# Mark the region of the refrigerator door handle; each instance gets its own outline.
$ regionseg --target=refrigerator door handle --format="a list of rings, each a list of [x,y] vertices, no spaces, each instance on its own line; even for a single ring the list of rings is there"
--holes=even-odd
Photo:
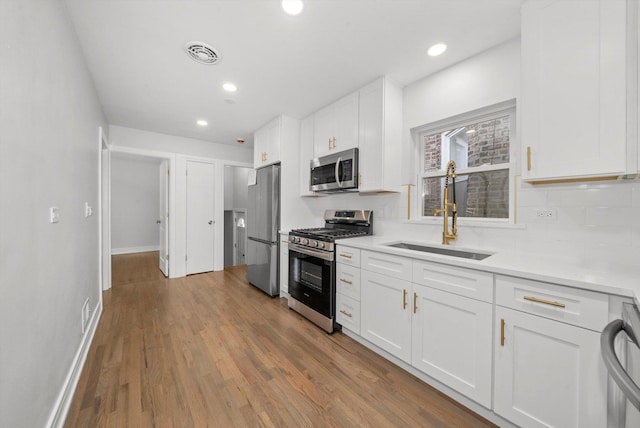
[[[340,170],[341,162],[342,162],[341,157],[338,157],[338,158],[335,165],[335,176],[336,182],[340,188],[341,186],[342,188],[342,183],[340,179],[339,168]]]

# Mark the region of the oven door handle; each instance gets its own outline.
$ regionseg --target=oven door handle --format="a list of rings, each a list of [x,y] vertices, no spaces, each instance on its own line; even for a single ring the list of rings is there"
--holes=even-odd
[[[335,180],[339,187],[342,187],[342,183],[340,179],[339,169],[342,161],[341,157],[338,157],[338,158],[335,164]]]
[[[628,400],[640,411],[640,389],[626,371],[615,354],[614,343],[616,337],[620,332],[624,331],[633,339],[635,344],[635,334],[628,324],[621,320],[620,318],[609,323],[604,329],[601,335],[601,353],[606,367],[610,376],[620,388]]]
[[[289,243],[289,250],[307,255],[314,257],[320,258],[320,259],[332,262],[334,260],[334,256],[333,252],[315,251],[311,249],[305,247]]]

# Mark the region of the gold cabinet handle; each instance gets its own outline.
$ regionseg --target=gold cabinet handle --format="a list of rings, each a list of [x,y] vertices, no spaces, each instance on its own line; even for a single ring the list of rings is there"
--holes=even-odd
[[[347,254],[341,253],[340,256],[341,257],[347,258],[348,259],[352,259],[352,256]]]
[[[340,314],[341,313],[350,318],[352,318],[352,314],[344,310],[340,310]]]
[[[546,300],[538,298],[531,296],[524,296],[523,299],[529,301],[540,303],[553,306],[556,307],[565,308],[566,306],[565,304],[555,301]]]
[[[501,346],[504,346],[505,338],[505,320],[503,319],[501,319],[501,338],[500,340]]]
[[[531,147],[529,146],[527,146],[527,171],[531,171]]]
[[[403,289],[403,310],[406,309],[407,305],[407,298],[406,300],[407,294],[407,290],[405,289]]]
[[[340,278],[340,281],[350,285],[354,284],[353,283],[353,282],[343,278]]]
[[[415,315],[417,308],[417,293],[414,292],[413,295],[413,312]]]

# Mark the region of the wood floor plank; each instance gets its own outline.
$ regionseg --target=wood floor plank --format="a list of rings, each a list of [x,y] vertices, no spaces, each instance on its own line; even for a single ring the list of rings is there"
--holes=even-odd
[[[176,279],[166,279],[158,269],[158,252],[113,256],[113,288],[103,294],[103,312],[66,421],[65,427],[349,427],[360,426],[383,427],[486,427],[492,425],[413,376],[339,332],[330,336],[287,307],[285,299],[273,299],[246,283],[244,266]]]

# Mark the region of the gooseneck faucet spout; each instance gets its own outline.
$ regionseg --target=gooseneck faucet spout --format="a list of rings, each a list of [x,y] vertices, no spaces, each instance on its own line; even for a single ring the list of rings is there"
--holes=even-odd
[[[443,212],[443,234],[442,245],[448,245],[450,240],[457,238],[457,211],[455,189],[455,180],[456,176],[455,169],[456,166],[454,161],[450,160],[447,165],[442,208],[437,208],[433,209],[433,215],[435,216]],[[452,222],[451,231],[449,231],[449,223],[448,219],[449,215],[449,208],[451,208],[451,212]],[[452,197],[452,202],[449,201],[449,180],[451,180]]]

